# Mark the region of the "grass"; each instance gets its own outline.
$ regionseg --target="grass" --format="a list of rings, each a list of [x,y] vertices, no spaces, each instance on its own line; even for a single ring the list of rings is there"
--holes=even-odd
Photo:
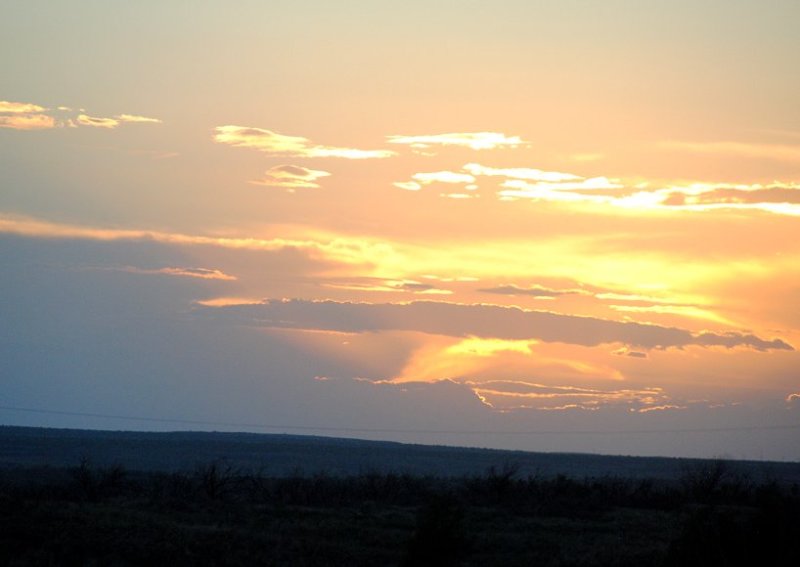
[[[71,468],[19,468],[0,471],[0,565],[376,565],[551,566],[716,565],[754,564],[770,556],[772,565],[789,565],[800,533],[800,490],[797,485],[753,481],[733,473],[726,463],[715,462],[686,471],[680,483],[613,478],[523,477],[512,467],[491,468],[480,476],[442,477],[371,473],[350,476],[294,475],[275,477],[239,470],[219,460],[179,473],[132,473],[119,466],[95,467],[84,460]]]

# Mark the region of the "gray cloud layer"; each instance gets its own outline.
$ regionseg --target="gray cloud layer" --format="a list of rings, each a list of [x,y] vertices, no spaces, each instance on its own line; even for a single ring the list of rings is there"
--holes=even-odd
[[[794,350],[792,346],[779,339],[765,340],[754,335],[735,332],[720,334],[706,332],[695,334],[683,329],[560,314],[543,311],[529,311],[518,308],[479,304],[468,305],[426,301],[376,304],[326,301],[293,300],[267,300],[260,304],[231,306],[220,308],[201,308],[225,319],[270,327],[328,330],[347,332],[367,332],[403,330],[458,337],[467,336],[489,337],[510,340],[538,339],[547,342],[560,342],[588,346],[612,343],[620,343],[643,348],[660,348],[698,346],[748,347],[758,350]]]

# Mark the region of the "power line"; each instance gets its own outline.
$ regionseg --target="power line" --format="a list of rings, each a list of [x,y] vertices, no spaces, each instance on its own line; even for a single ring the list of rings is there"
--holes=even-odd
[[[0,406],[0,410],[30,413],[119,420],[215,427],[225,427],[259,429],[264,430],[317,431],[353,433],[441,434],[474,435],[616,435],[736,432],[771,430],[787,430],[800,429],[800,424],[747,426],[694,428],[636,430],[452,430],[344,427],[326,426],[310,426],[283,424],[272,424],[196,420],[173,418],[159,418],[139,416],[106,414],[8,406]]]

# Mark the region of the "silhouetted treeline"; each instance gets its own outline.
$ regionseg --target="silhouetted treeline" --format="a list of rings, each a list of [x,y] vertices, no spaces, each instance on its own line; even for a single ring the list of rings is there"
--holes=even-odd
[[[0,471],[0,565],[139,565],[169,562],[173,565],[639,565],[751,565],[755,564],[794,565],[796,541],[800,541],[800,488],[775,481],[753,481],[729,462],[713,461],[687,468],[679,482],[616,478],[591,478],[523,476],[512,463],[490,468],[483,475],[449,478],[380,473],[366,473],[348,477],[302,473],[276,477],[237,468],[223,459],[200,465],[189,471],[170,473],[131,472],[120,466],[96,467],[85,459],[72,468],[7,469]]]

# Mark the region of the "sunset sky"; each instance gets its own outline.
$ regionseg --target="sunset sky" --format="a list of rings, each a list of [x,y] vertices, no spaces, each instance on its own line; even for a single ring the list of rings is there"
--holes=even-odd
[[[3,2],[0,36],[0,424],[116,429],[265,431],[547,451],[800,460],[800,4],[797,0],[417,1],[102,2]]]

